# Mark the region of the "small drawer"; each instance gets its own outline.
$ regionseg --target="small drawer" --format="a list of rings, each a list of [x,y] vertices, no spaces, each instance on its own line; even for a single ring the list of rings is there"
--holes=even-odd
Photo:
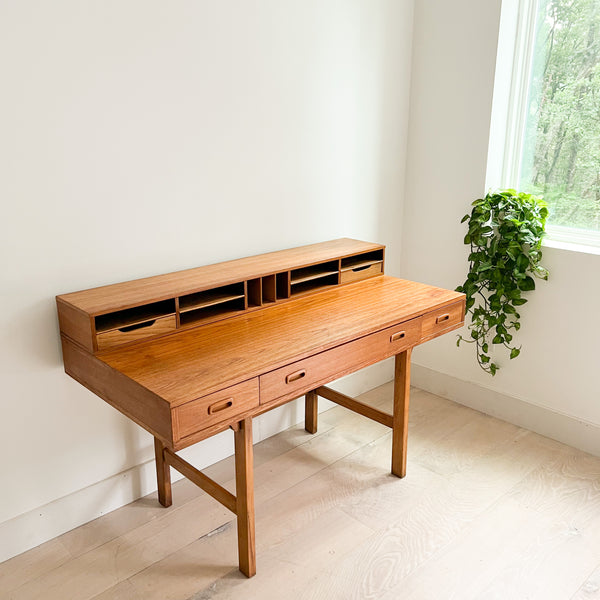
[[[426,341],[453,329],[460,327],[464,323],[465,311],[465,302],[462,300],[453,304],[426,314],[422,318],[423,320],[421,342]]]
[[[176,330],[176,318],[174,314],[169,316],[162,317],[128,326],[96,334],[97,346],[97,350],[103,350],[126,342],[130,342],[149,337],[169,333]]]
[[[353,269],[342,270],[341,274],[340,283],[342,284],[365,279],[382,273],[383,262],[378,262],[370,265],[359,266]]]
[[[258,377],[244,382],[184,404],[173,409],[174,435],[175,439],[181,439],[217,423],[229,420],[233,421],[236,417],[259,405],[259,396]]]
[[[354,371],[399,353],[417,344],[421,334],[421,319],[414,319],[388,328],[280,368],[260,376],[260,403],[265,404],[277,400],[284,401],[296,398],[309,391]]]

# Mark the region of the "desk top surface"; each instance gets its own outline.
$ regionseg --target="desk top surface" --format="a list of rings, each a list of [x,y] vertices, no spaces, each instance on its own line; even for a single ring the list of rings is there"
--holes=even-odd
[[[381,276],[335,288],[207,325],[123,348],[118,348],[98,354],[99,359],[175,406],[282,366],[412,318],[460,300],[464,296],[456,292],[386,276]]]

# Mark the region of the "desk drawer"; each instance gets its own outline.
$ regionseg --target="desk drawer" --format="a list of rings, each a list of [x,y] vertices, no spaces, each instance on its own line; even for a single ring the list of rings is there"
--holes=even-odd
[[[464,323],[465,311],[465,301],[461,301],[423,315],[423,320],[421,340],[422,342],[436,337],[446,332],[457,328]]]
[[[176,330],[176,318],[174,314],[166,317],[157,318],[150,321],[109,331],[98,333],[96,337],[98,350],[102,350],[127,342],[131,342],[150,337],[170,333]]]
[[[244,382],[187,403],[175,408],[173,412],[173,418],[175,431],[173,436],[177,439],[181,439],[208,427],[227,420],[234,420],[236,416],[241,414],[259,405],[259,398],[258,377]]]
[[[382,261],[373,264],[353,269],[342,270],[340,281],[343,284],[368,278],[382,273],[383,265]]]
[[[277,400],[284,401],[298,397],[307,392],[342,376],[399,353],[418,343],[421,335],[421,319],[414,319],[337,347],[293,363],[260,376],[260,405]]]

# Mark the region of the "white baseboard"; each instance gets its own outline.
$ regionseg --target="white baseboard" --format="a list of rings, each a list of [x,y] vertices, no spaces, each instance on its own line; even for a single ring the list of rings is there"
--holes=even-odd
[[[154,460],[152,459],[30,511],[17,516],[0,524],[0,562],[4,561],[155,491],[157,487]],[[304,407],[302,401],[295,401],[264,414],[254,420],[253,432],[255,443],[276,434],[304,420]],[[352,395],[358,395],[393,379],[393,364],[388,359],[337,381],[331,386],[339,391]],[[233,454],[233,436],[228,432],[224,432],[182,451],[183,456],[201,470]],[[335,406],[326,400],[320,399],[319,412]],[[172,471],[172,481],[182,478],[179,473]]]
[[[0,524],[0,562],[4,561],[117,508],[131,502],[156,489],[154,461],[149,461],[132,468],[13,518]]]
[[[438,372],[423,366],[413,363],[411,367],[411,381],[414,386],[506,421],[587,452],[600,457],[600,427],[596,424],[584,421],[500,392]]]

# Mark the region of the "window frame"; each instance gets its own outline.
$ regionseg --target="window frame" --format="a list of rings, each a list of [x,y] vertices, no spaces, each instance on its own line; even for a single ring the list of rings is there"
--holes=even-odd
[[[539,0],[502,0],[501,14],[497,54],[486,179],[487,189],[506,188],[515,188],[520,179],[521,157],[529,98],[529,91]],[[547,224],[543,245],[596,254],[600,254],[600,231],[587,230],[557,225]]]

